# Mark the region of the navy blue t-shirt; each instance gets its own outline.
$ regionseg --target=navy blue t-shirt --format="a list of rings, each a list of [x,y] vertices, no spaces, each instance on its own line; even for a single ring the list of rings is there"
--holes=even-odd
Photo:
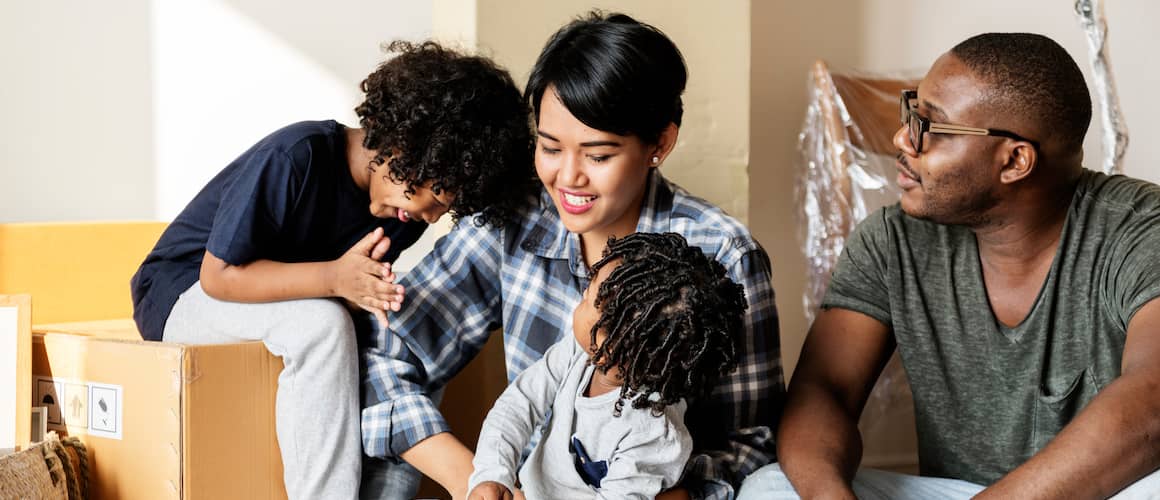
[[[205,250],[234,266],[262,259],[290,263],[329,261],[338,258],[377,226],[392,240],[384,261],[393,261],[401,251],[412,245],[428,226],[423,222],[376,218],[369,212],[370,196],[356,185],[347,162],[345,127],[335,121],[300,122],[275,131],[249,149],[211,180],[166,229],[131,281],[135,320],[144,339],[161,340],[167,318],[179,296],[198,280]]]

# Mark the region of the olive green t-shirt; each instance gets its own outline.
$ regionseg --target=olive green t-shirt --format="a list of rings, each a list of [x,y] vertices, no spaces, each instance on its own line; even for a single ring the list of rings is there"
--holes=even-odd
[[[1049,273],[1030,312],[1019,325],[1009,328],[996,321],[987,297],[974,233],[965,227],[942,225],[906,216],[897,204],[872,213],[851,235],[835,269],[822,308],[845,308],[868,315],[891,327],[914,395],[921,474],[955,478],[987,485],[994,482],[1040,450],[1093,399],[1096,393],[1119,376],[1127,325],[1139,307],[1160,295],[1160,186],[1121,176],[1110,176],[1085,170],[1069,207],[1061,241]]]

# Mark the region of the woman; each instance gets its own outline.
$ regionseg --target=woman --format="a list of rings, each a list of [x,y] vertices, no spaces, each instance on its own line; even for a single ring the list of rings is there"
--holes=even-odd
[[[691,196],[658,173],[677,141],[682,115],[686,70],[679,50],[661,31],[623,15],[594,13],[565,25],[550,39],[537,60],[525,91],[537,123],[536,170],[544,188],[537,199],[531,199],[518,220],[496,229],[464,222],[437,244],[435,250],[400,281],[409,296],[385,330],[363,351],[367,366],[363,428],[364,449],[373,456],[401,458],[443,485],[457,498],[464,497],[473,454],[451,435],[430,395],[440,388],[479,352],[493,328],[503,325],[509,381],[542,356],[546,349],[573,330],[571,315],[590,279],[589,268],[600,258],[610,237],[637,232],[677,232],[725,267],[730,278],[744,286],[748,307],[737,355],[739,368],[721,380],[709,398],[691,402],[686,419],[695,443],[683,483],[661,496],[727,497],[746,474],[774,459],[773,433],[784,394],[780,363],[777,323],[767,255],[742,224],[703,200]],[[367,486],[407,494],[402,485],[367,482]]]

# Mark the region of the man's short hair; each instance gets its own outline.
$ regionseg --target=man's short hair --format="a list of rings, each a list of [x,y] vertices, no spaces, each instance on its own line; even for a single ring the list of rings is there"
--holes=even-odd
[[[1028,33],[985,33],[970,38],[956,45],[951,52],[980,78],[994,87],[987,97],[996,111],[1024,116],[1036,122],[1043,137],[1031,137],[1042,142],[1053,140],[1068,148],[1080,148],[1091,120],[1092,108],[1091,98],[1082,73],[1074,60],[1062,46],[1046,36]]]

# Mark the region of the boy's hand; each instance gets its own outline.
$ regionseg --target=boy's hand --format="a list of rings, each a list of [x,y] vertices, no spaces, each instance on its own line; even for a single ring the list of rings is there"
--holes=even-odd
[[[504,485],[496,482],[488,481],[479,484],[468,494],[468,500],[513,500],[513,493]]]
[[[390,240],[383,236],[382,228],[376,228],[338,259],[329,264],[326,278],[333,295],[341,297],[365,310],[374,314],[381,325],[385,327],[387,323],[386,310],[399,311],[402,302],[404,289],[394,283],[396,276],[391,270],[391,264],[377,261],[389,250]]]

